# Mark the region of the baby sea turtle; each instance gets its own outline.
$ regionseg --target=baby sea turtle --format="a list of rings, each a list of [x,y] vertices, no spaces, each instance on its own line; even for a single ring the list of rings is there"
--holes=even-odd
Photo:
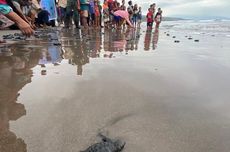
[[[102,141],[98,143],[94,144],[85,150],[80,152],[121,152],[124,148],[125,144],[126,143],[122,141],[118,139],[119,140],[113,140],[101,134],[99,134],[100,137]]]
[[[180,43],[180,41],[179,40],[175,40],[174,43]]]

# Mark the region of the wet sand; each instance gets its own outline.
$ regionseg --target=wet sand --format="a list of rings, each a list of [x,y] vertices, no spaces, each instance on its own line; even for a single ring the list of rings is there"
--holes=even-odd
[[[195,39],[199,39],[199,43],[189,40],[182,34],[169,32],[165,29],[158,31],[148,31],[144,28],[138,32],[132,31],[123,34],[117,31],[91,31],[88,36],[81,37],[81,32],[76,31],[68,33],[67,31],[58,32],[62,46],[55,46],[45,40],[34,40],[20,41],[6,47],[12,52],[11,56],[2,55],[0,59],[1,102],[0,131],[0,143],[5,152],[17,151],[38,152],[76,152],[85,149],[97,141],[97,132],[102,132],[113,138],[119,138],[126,141],[124,152],[208,152],[228,152],[230,148],[230,108],[229,98],[230,82],[229,39],[221,37],[212,37],[205,35],[192,35]],[[181,43],[174,43],[173,34]]]

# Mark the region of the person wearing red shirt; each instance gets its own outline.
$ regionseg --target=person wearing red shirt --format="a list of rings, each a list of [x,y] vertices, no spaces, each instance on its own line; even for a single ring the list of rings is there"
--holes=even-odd
[[[147,18],[147,26],[148,28],[152,28],[153,24],[153,19],[154,21],[153,14],[150,8],[148,9],[149,13],[148,11],[146,18]]]

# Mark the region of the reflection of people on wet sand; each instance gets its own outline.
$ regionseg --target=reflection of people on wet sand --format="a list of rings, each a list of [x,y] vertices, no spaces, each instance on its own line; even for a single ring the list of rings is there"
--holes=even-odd
[[[125,51],[126,49],[126,52],[130,50],[133,51],[135,47],[134,48],[135,42],[135,30],[131,29],[130,30],[128,29],[126,33],[126,39],[127,41]]]
[[[95,40],[93,41],[89,41],[89,56],[92,58],[96,58],[100,57],[101,47],[102,42],[102,38],[101,29],[97,29],[95,32],[95,28],[94,30],[90,30],[90,33],[91,39]]]
[[[144,42],[144,50],[147,51],[150,49],[151,36],[152,34],[152,29],[147,29]]]
[[[154,51],[157,47],[157,45],[159,37],[159,30],[160,29],[156,28],[153,35],[153,45],[152,43],[153,47],[152,45],[153,49]]]
[[[74,49],[73,54],[74,52],[73,57],[70,62],[73,65],[77,65],[77,75],[82,75],[83,71],[83,65],[87,64],[88,62],[89,64],[88,50],[86,49],[86,45],[83,41],[80,47],[81,48],[75,48],[75,51]]]
[[[25,143],[22,139],[17,137],[14,133],[10,131],[10,121],[15,121],[26,114],[25,106],[22,104],[17,102],[18,98],[20,95],[18,92],[27,84],[31,82],[32,73],[31,68],[37,65],[39,57],[37,52],[29,51],[30,50],[15,51],[15,48],[11,48],[13,55],[9,56],[0,56],[0,152],[26,152],[27,148]]]
[[[22,116],[26,114],[26,111],[24,105],[16,102],[19,95],[18,92],[24,85],[24,83],[20,84],[20,83],[14,79],[20,79],[22,75],[18,74],[15,74],[12,64],[12,58],[9,58],[9,60],[2,63],[0,61],[0,151],[3,152],[26,152],[26,145],[22,139],[18,138],[17,137],[14,133],[9,130],[9,121],[16,120],[20,118]],[[18,85],[15,84],[19,83]]]
[[[41,56],[39,60],[39,66],[40,64],[42,68],[45,68],[46,66],[46,64],[53,64],[54,66],[58,66],[59,64],[62,60],[62,53],[63,53],[61,48],[54,46],[49,46],[48,49],[42,49]],[[42,70],[41,73],[42,75],[46,75],[46,70]]]
[[[104,58],[112,58],[113,57],[113,53],[108,51],[107,50],[104,54]]]
[[[140,28],[138,28],[135,32],[135,48],[133,49],[138,50],[138,45],[140,37]]]

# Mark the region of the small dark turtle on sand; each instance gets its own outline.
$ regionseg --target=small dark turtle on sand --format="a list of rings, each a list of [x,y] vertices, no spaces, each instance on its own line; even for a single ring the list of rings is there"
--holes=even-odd
[[[175,40],[174,43],[179,43],[180,41],[179,40]]]
[[[62,45],[61,44],[60,42],[53,42],[53,45],[58,46]]]
[[[170,34],[167,34],[167,36],[170,36]]]
[[[199,42],[199,40],[194,40],[195,42]]]
[[[188,40],[192,40],[194,38],[190,37],[189,36]]]
[[[171,37],[174,38],[176,38],[176,36]]]
[[[86,150],[80,152],[120,152],[124,149],[125,143],[120,140],[115,140],[115,141],[101,134],[99,134],[99,135],[102,140],[102,141],[93,145],[86,149]]]
[[[8,39],[15,40],[24,40],[27,38],[25,36],[19,33],[15,33],[13,34],[3,35],[3,39],[7,39],[10,40]]]
[[[25,36],[21,33],[14,33],[14,36],[23,37]]]
[[[15,35],[14,40],[26,40],[26,37],[24,36],[16,36]]]
[[[3,35],[3,39],[13,39],[14,37],[14,35],[10,34],[6,35]]]

